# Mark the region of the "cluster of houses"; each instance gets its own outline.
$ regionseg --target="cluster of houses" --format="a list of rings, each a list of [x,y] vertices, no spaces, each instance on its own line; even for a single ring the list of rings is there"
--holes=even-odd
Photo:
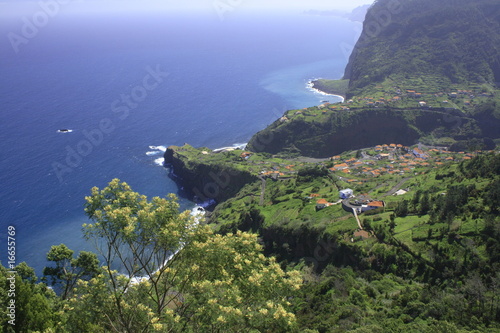
[[[383,97],[355,97],[340,103],[336,103],[332,104],[326,101],[316,107],[299,110],[295,111],[294,116],[301,115],[308,117],[315,117],[321,114],[325,114],[330,111],[348,111],[357,107],[366,106],[376,108],[388,105],[395,106],[399,103],[405,101],[407,104],[400,104],[407,107],[418,107],[422,109],[428,109],[433,108],[449,110],[456,110],[460,104],[465,107],[469,107],[473,105],[473,100],[478,97],[494,97],[494,95],[487,92],[467,90],[457,90],[453,92],[423,93],[413,89],[401,90],[401,88],[393,87],[394,91],[384,93]],[[282,122],[286,122],[290,119],[285,116],[279,119]],[[383,87],[379,86],[378,88],[381,92]]]
[[[396,100],[386,100],[385,98],[381,98],[377,99],[371,97],[367,97],[363,99],[366,103],[366,105],[371,107],[380,106],[387,104],[389,102],[394,101],[398,101]],[[399,96],[398,99],[400,99]]]
[[[448,93],[442,92],[437,93],[433,94],[434,98],[442,99],[444,97],[448,97],[453,100],[460,98],[467,98],[463,102],[463,106],[472,106],[472,100],[478,97],[485,97],[490,98],[494,96],[490,93],[484,92],[476,93],[471,90],[456,90],[458,91]],[[416,98],[421,100],[419,102],[419,107],[425,109],[429,108],[428,103],[422,99],[423,95],[413,90],[407,90],[407,96]],[[442,103],[439,107],[449,108],[446,106],[451,103],[447,100],[442,100],[438,103]]]
[[[450,99],[455,100],[459,98],[466,98],[463,102],[464,106],[472,106],[472,100],[478,97],[493,97],[492,94],[485,92],[475,92],[471,90],[458,90],[450,93],[442,92],[427,94],[422,93],[412,89],[408,89],[403,92],[400,88],[394,86],[394,92],[390,94],[388,93],[383,97],[371,97],[355,98],[345,102],[348,104],[359,103],[371,107],[377,107],[389,104],[397,103],[402,101],[404,97],[418,100],[418,106],[423,109],[431,108],[430,103],[424,99],[430,98],[433,102],[437,102],[436,107],[447,109],[450,102],[442,99],[447,97]],[[381,89],[383,87],[376,87]],[[395,94],[395,96],[389,96]]]
[[[386,174],[394,175],[398,174],[402,175],[414,173],[418,167],[427,168],[434,166],[437,167],[442,165],[447,162],[459,160],[468,160],[474,157],[475,153],[458,152],[458,153],[451,152],[445,149],[430,149],[425,151],[421,148],[411,148],[398,144],[386,144],[382,145],[378,145],[372,149],[378,154],[368,159],[364,158],[360,159],[351,158],[343,161],[340,156],[335,156],[330,159],[336,163],[329,170],[333,172],[342,172],[348,183],[360,184],[360,179],[349,179],[350,175],[377,177]]]

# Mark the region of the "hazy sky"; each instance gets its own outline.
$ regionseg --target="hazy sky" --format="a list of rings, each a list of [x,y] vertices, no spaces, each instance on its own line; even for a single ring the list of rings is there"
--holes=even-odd
[[[0,11],[3,15],[8,14],[16,15],[20,12],[30,13],[39,10],[41,3],[52,4],[52,8],[56,6],[67,11],[79,11],[104,12],[113,11],[117,12],[128,11],[174,11],[183,10],[195,12],[206,12],[213,13],[222,12],[227,13],[241,11],[301,11],[310,9],[327,10],[351,10],[360,5],[373,3],[373,0],[44,0],[40,1],[20,0],[0,0]]]

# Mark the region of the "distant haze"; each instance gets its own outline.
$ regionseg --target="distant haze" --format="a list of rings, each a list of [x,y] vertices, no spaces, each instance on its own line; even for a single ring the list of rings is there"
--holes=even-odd
[[[327,1],[319,0],[190,0],[186,1],[172,0],[146,0],[142,1],[136,0],[72,0],[66,3],[66,0],[62,6],[66,12],[116,12],[167,11],[214,12],[221,11],[243,12],[258,11],[298,12],[308,10],[344,10],[348,11],[365,4],[371,4],[374,0],[331,0]],[[17,15],[31,12],[40,8],[38,1],[4,0],[0,2],[0,15]],[[58,1],[54,0],[45,2],[49,3]]]

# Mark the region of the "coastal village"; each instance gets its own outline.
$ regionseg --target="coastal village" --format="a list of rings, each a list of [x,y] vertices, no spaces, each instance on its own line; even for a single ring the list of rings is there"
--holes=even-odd
[[[280,221],[293,220],[299,217],[316,221],[324,221],[330,230],[349,231],[349,240],[356,241],[375,237],[364,225],[374,218],[388,220],[398,202],[414,196],[417,188],[425,187],[419,180],[429,176],[433,183],[439,170],[472,159],[478,155],[491,153],[493,151],[454,152],[447,147],[429,146],[422,144],[407,146],[397,143],[387,143],[348,152],[326,158],[317,158],[301,157],[284,154],[273,155],[265,153],[256,153],[235,147],[213,150],[206,148],[197,148],[187,145],[175,148],[176,153],[192,161],[206,165],[225,165],[230,168],[254,177],[260,181],[247,189],[243,197],[232,203],[236,207],[240,207],[242,212],[247,211],[248,205],[254,205],[271,221]],[[419,228],[425,225],[425,217],[412,220],[411,227]],[[241,213],[234,215],[223,215],[226,220],[238,219]],[[403,237],[407,237],[402,225],[397,228]]]
[[[380,177],[386,175],[413,175],[431,168],[438,168],[446,163],[472,159],[479,151],[473,153],[459,152],[452,152],[444,147],[428,147],[421,145],[410,147],[392,143],[380,145],[341,155],[331,157],[327,159],[318,160],[318,162],[347,183],[361,184],[369,178]],[[272,160],[266,162],[252,159],[255,154],[248,152],[241,152],[240,158],[248,163],[263,166],[260,175],[265,178],[280,179],[289,179],[297,173],[297,169],[304,166],[313,159],[297,159],[295,164],[280,163]],[[360,155],[357,159],[355,155]]]
[[[389,80],[382,85],[375,86],[363,95],[358,96],[345,100],[340,103],[331,103],[326,101],[321,105],[287,113],[280,121],[285,121],[300,115],[313,117],[333,111],[339,112],[353,110],[366,107],[375,108],[390,107],[394,108],[415,109],[428,109],[448,111],[452,111],[459,110],[465,112],[472,110],[477,105],[496,98],[495,91],[492,87],[484,86],[458,87],[458,86],[446,89],[439,88],[444,84],[429,87],[428,81],[425,85],[420,81],[416,79],[404,80]]]
[[[410,147],[394,143],[390,143],[362,149],[323,159],[299,158],[291,160],[280,159],[276,157],[263,159],[261,155],[237,149],[231,149],[231,153],[239,154],[239,162],[247,166],[263,180],[268,179],[276,181],[282,181],[296,178],[299,169],[308,166],[316,165],[326,169],[339,185],[344,185],[343,189],[339,188],[339,194],[338,201],[331,202],[327,200],[319,193],[311,193],[305,197],[316,205],[316,211],[342,203],[344,210],[351,212],[355,207],[358,214],[374,209],[384,207],[385,203],[380,200],[373,199],[365,193],[361,195],[355,195],[350,187],[371,191],[379,185],[388,180],[401,181],[400,185],[412,177],[446,165],[472,159],[476,154],[487,153],[486,151],[466,152],[453,152],[444,147],[431,147],[420,144]],[[400,186],[395,186],[385,195],[403,195],[408,192]]]

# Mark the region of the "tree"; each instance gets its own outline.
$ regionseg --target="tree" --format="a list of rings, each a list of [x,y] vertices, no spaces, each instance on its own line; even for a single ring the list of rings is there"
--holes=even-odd
[[[417,211],[418,205],[420,201],[420,198],[422,194],[422,192],[419,188],[414,194],[413,199],[412,197],[411,203],[413,210],[413,211]]]
[[[94,240],[97,249],[105,261],[105,268],[110,285],[117,314],[118,330],[129,332],[141,332],[150,325],[137,319],[138,308],[130,307],[125,301],[126,296],[130,300],[133,294],[134,284],[143,279],[148,281],[149,287],[144,291],[154,312],[161,318],[164,314],[167,307],[175,303],[177,291],[172,290],[170,268],[177,259],[177,252],[201,230],[188,211],[179,214],[177,200],[173,194],[166,199],[155,197],[149,202],[145,196],[132,191],[127,183],[114,179],[102,191],[95,187],[91,190],[92,195],[85,198],[87,202],[85,208],[86,213],[96,223],[84,225],[85,238]],[[118,273],[112,268],[119,268],[124,275]],[[112,325],[112,316],[108,316]]]
[[[17,273],[8,272],[7,269],[0,265],[0,302],[2,306],[0,325],[2,332],[45,332],[52,327],[58,316],[56,311],[57,299],[55,293],[43,283],[36,283],[36,278],[33,268],[29,267],[26,263],[22,262],[13,270]],[[8,307],[12,301],[14,301],[15,307],[15,317],[8,316],[9,312]],[[9,323],[11,319],[15,325]]]
[[[401,200],[403,201],[399,201],[397,206],[394,212],[395,216],[399,217],[403,217],[407,216],[408,212],[408,201],[406,200]]]
[[[66,245],[61,244],[50,247],[51,248],[47,255],[47,260],[55,263],[56,267],[45,267],[43,273],[45,277],[50,276],[52,286],[57,285],[61,292],[61,298],[64,300],[69,296],[79,279],[91,279],[99,270],[99,262],[96,255],[93,253],[85,251],[81,251],[76,259],[73,258],[74,251],[69,249]]]
[[[427,192],[425,192],[420,199],[420,203],[418,211],[418,215],[420,216],[424,215],[428,213],[431,207],[431,203],[430,200],[429,195]]]
[[[81,318],[74,311],[84,312],[86,318],[96,320],[85,325],[105,327],[106,331],[117,332],[222,331],[245,329],[249,327],[288,330],[295,326],[295,316],[287,310],[289,306],[287,299],[301,286],[302,278],[298,271],[284,272],[272,258],[266,258],[262,253],[262,246],[258,244],[256,235],[243,232],[216,236],[210,227],[201,224],[187,212],[179,213],[176,196],[171,195],[166,199],[155,197],[150,201],[144,196],[132,191],[129,185],[114,179],[103,191],[93,187],[92,195],[86,198],[86,212],[95,223],[84,226],[86,238],[94,240],[105,261],[104,273],[86,282],[80,282],[77,294],[70,299],[71,308],[68,312],[68,327]],[[103,311],[99,314],[94,314],[91,304],[96,303],[102,304]]]

